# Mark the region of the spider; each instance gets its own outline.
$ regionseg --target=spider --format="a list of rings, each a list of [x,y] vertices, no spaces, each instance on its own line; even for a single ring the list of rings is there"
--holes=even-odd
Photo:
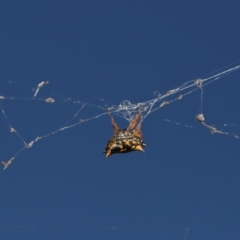
[[[114,135],[110,138],[106,145],[104,153],[106,153],[106,157],[108,157],[113,154],[116,153],[127,153],[133,151],[140,151],[144,152],[143,147],[147,146],[146,145],[142,140],[142,133],[140,129],[142,120],[140,109],[135,116],[131,121],[129,125],[126,129],[120,129],[117,124],[116,124],[112,115],[111,115],[109,111],[108,113],[110,117],[113,128]]]

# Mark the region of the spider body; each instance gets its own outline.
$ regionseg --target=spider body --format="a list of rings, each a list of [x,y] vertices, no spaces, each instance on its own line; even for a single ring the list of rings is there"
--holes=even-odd
[[[111,114],[109,113],[113,127],[113,130],[115,134],[110,138],[106,145],[104,153],[106,153],[106,157],[110,156],[111,154],[118,153],[127,153],[133,151],[143,151],[143,148],[147,145],[143,142],[142,138],[142,134],[140,129],[141,125],[141,115],[139,111],[129,124],[128,128],[124,129],[120,129],[115,122]]]

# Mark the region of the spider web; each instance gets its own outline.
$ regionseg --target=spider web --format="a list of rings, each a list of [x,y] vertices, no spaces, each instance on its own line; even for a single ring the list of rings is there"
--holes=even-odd
[[[239,139],[240,137],[236,134],[223,131],[210,124],[205,121],[205,117],[203,111],[203,93],[204,87],[214,82],[235,71],[240,69],[240,65],[238,65],[210,76],[189,81],[176,88],[168,90],[165,94],[160,94],[158,91],[154,92],[155,97],[152,99],[137,103],[132,103],[131,101],[125,100],[116,105],[106,107],[106,105],[95,105],[87,103],[83,103],[80,101],[75,101],[69,98],[65,100],[81,106],[78,109],[71,119],[70,119],[59,128],[45,135],[37,136],[35,138],[28,142],[24,139],[17,129],[12,125],[9,117],[5,110],[3,102],[10,100],[14,101],[24,100],[45,102],[47,104],[55,104],[57,101],[55,97],[41,98],[37,98],[42,88],[50,82],[46,81],[43,81],[39,83],[34,91],[33,96],[26,98],[0,95],[0,106],[2,114],[9,128],[10,133],[15,134],[19,138],[23,145],[10,159],[0,161],[4,170],[10,166],[13,161],[17,158],[19,154],[28,149],[33,147],[40,140],[47,138],[60,132],[77,126],[92,120],[97,119],[105,115],[109,112],[117,115],[129,121],[131,121],[136,113],[140,109],[142,116],[142,121],[144,121],[149,115],[174,102],[182,100],[186,96],[196,91],[200,91],[200,107],[199,112],[195,117],[198,122],[204,127],[210,130],[213,135],[215,133],[227,135]],[[92,106],[100,109],[101,113],[85,119],[79,118],[80,113],[86,106]],[[188,128],[192,126],[184,125]],[[167,119],[165,119],[166,121],[173,122]],[[222,126],[228,126],[226,124]],[[180,124],[175,122],[173,123]]]

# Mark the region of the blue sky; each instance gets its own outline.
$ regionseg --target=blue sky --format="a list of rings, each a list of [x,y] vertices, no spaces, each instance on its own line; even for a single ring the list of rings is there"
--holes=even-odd
[[[144,121],[142,127],[144,141],[147,145],[143,154],[139,152],[112,156],[106,160],[103,151],[106,143],[112,134],[112,128],[107,114],[39,141],[32,147],[20,153],[10,166],[0,174],[1,179],[0,218],[1,238],[6,240],[19,239],[68,239],[141,240],[150,239],[177,240],[240,239],[239,186],[240,182],[239,139],[219,134],[211,135],[209,130],[201,126],[194,119],[200,108],[200,91],[197,91],[151,114]],[[16,99],[1,101],[10,123],[27,142],[58,129],[75,115],[81,105],[73,102],[89,103],[72,122],[97,116],[104,112],[104,107],[118,104],[126,99],[134,103],[141,102],[154,98],[153,91],[163,93],[188,81],[208,74],[213,75],[213,71],[221,72],[223,67],[238,65],[240,52],[239,11],[239,1],[185,1],[4,1],[0,2],[0,38],[1,48],[0,95]],[[239,124],[240,116],[239,108],[240,70],[205,87],[203,93],[203,112],[208,123],[233,134],[240,134]],[[1,134],[1,160],[7,161],[24,145],[9,129],[2,114],[0,118]],[[43,99],[50,97],[57,99],[53,105],[32,99],[33,89],[42,81],[50,81],[40,91],[37,97]],[[116,122],[123,128],[129,125],[127,121],[115,115]],[[220,126],[227,123],[228,127]]]

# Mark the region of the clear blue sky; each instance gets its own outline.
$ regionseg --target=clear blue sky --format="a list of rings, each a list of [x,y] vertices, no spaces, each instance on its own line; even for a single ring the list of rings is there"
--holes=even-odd
[[[200,108],[200,92],[198,91],[148,116],[143,123],[142,130],[146,144],[145,153],[116,154],[106,160],[103,152],[106,142],[112,134],[112,128],[106,115],[65,131],[60,132],[37,143],[31,148],[19,154],[10,167],[0,173],[0,238],[6,240],[22,239],[37,240],[43,239],[126,240],[184,240],[240,240],[240,187],[239,139],[222,135],[211,135],[209,130],[199,125],[194,118]],[[81,106],[66,98],[91,103],[80,112],[78,118],[94,117],[104,112],[99,106],[118,104],[125,99],[135,102],[142,102],[154,97],[153,91],[165,92],[176,87],[189,80],[197,78],[233,63],[239,64],[240,49],[239,12],[240,3],[236,1],[126,1],[9,1],[1,0],[0,5],[0,95],[16,97],[18,99],[1,101],[9,120],[27,142],[58,129],[76,113]],[[206,122],[231,133],[240,134],[240,126],[220,127],[223,123],[238,124],[240,120],[239,104],[240,72],[235,72],[204,88],[203,105]],[[14,134],[10,133],[4,117],[0,114],[1,138],[1,151],[0,160],[8,160],[22,147],[22,143]],[[33,96],[33,89],[39,82],[47,80],[51,83],[39,91],[39,98],[54,97],[58,101],[50,106],[42,101],[24,100],[19,99]],[[129,123],[115,114],[115,119],[122,128]],[[179,125],[164,120],[179,121]],[[195,127],[187,129],[186,124]]]

